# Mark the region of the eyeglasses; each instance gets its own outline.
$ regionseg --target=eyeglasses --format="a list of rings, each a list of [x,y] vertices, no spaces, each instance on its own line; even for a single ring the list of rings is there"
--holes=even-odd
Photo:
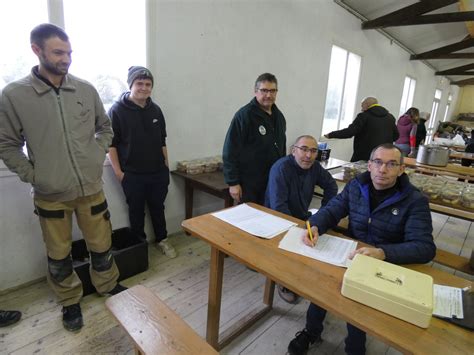
[[[264,89],[264,88],[262,89],[260,88],[256,90],[260,91],[263,94],[269,94],[267,93],[274,95],[279,90],[277,89]]]
[[[392,170],[397,168],[401,165],[395,161],[383,162],[382,160],[378,159],[374,159],[369,161],[373,164],[374,164],[377,169],[383,168],[381,167],[384,165],[385,165],[387,169]]]
[[[314,154],[315,154],[319,151],[318,150],[317,148],[310,148],[306,146],[300,146],[302,147],[294,145],[294,147],[299,149],[303,151],[305,153],[311,152],[309,153]]]

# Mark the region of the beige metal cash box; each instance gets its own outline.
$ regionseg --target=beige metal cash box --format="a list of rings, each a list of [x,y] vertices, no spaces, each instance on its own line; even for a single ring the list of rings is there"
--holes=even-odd
[[[360,254],[357,254],[344,275],[341,293],[345,296],[366,305],[423,328],[428,328],[431,319],[433,308],[433,280],[431,276]]]

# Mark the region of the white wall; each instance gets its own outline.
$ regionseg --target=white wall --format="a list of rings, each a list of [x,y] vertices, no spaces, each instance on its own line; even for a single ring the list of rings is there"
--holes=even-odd
[[[167,122],[169,155],[172,169],[178,160],[221,154],[224,137],[233,114],[253,97],[253,83],[259,74],[268,71],[274,73],[279,79],[278,105],[286,116],[288,145],[299,135],[309,133],[319,138],[322,125],[329,66],[331,46],[337,44],[362,56],[362,70],[357,101],[368,95],[377,95],[381,104],[397,116],[405,76],[410,75],[417,80],[414,106],[430,112],[435,88],[442,88],[444,98],[449,90],[449,85],[440,82],[431,69],[419,62],[410,62],[408,54],[375,31],[362,31],[358,20],[333,2],[326,0],[265,0],[175,0],[150,0],[148,4],[149,21],[147,27],[151,32],[148,38],[149,66],[156,78],[154,97],[164,111]],[[0,240],[1,246],[0,291],[33,280],[45,274],[46,262],[38,222],[33,214],[29,187],[11,175],[0,179]],[[170,190],[166,203],[166,211],[169,233],[178,231],[184,215],[184,183],[172,176]],[[106,166],[104,178],[114,229],[128,224],[123,196],[110,168]],[[197,192],[195,200],[197,214],[223,207],[223,201]],[[352,153],[352,140],[330,140],[331,155],[343,159],[349,159]],[[439,110],[444,112],[443,103]]]

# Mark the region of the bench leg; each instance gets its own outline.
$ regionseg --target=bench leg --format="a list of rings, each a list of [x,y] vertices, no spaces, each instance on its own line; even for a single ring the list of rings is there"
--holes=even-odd
[[[219,328],[221,304],[223,274],[224,254],[214,247],[211,247],[210,272],[208,304],[207,326],[206,339],[209,344],[217,350],[219,347]]]

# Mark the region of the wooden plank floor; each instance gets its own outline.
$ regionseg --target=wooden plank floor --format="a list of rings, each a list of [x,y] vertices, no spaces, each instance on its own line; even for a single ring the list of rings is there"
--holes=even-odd
[[[46,283],[40,282],[0,296],[1,309],[20,309],[23,313],[23,320],[16,325],[0,329],[0,354],[133,354],[132,343],[105,308],[104,303],[105,299],[95,294],[86,296],[81,303],[85,324],[84,328],[76,334],[65,331],[61,322],[60,309]],[[143,284],[149,287],[187,322],[199,334],[204,337],[206,324],[209,263],[209,247],[202,242],[183,234],[169,237],[180,253],[176,259],[168,259],[151,246],[149,250],[150,270],[123,281],[126,286]],[[224,354],[285,354],[288,343],[296,332],[303,329],[308,302],[304,300],[295,305],[286,304],[276,294],[274,310],[220,352]],[[264,280],[263,276],[249,270],[231,258],[226,258],[221,323],[221,331],[226,329],[243,313],[260,304],[262,299]],[[468,257],[474,244],[474,234],[471,223],[433,213],[433,221],[435,241],[439,247]],[[328,313],[323,334],[323,343],[311,349],[309,354],[344,354],[345,323]],[[373,338],[368,337],[368,354],[394,354],[398,352]],[[460,275],[472,279],[471,275]]]

